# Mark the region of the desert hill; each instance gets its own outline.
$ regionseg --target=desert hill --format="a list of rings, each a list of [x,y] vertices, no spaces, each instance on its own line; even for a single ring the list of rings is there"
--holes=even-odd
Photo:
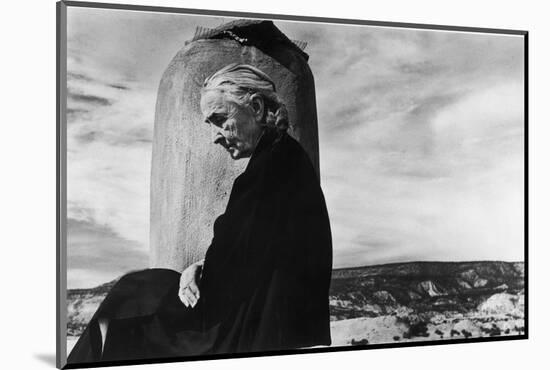
[[[475,309],[492,295],[499,293],[519,294],[524,290],[524,263],[494,262],[416,262],[359,267],[334,270],[330,292],[331,302],[331,312],[334,320],[338,320],[366,316],[377,316],[393,311],[396,307],[404,306],[418,312],[431,311],[453,311],[464,313]]]

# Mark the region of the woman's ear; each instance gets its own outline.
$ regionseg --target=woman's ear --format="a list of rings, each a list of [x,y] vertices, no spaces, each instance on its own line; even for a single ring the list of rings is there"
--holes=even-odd
[[[264,112],[265,108],[264,100],[262,96],[258,94],[253,94],[250,99],[251,103],[250,106],[252,110],[253,115],[257,122],[261,122],[264,116]]]

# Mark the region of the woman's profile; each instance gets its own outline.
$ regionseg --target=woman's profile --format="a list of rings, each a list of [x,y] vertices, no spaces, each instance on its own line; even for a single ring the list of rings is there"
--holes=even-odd
[[[275,84],[268,75],[252,65],[232,64],[219,70],[205,80],[201,90],[201,112],[213,135],[213,144],[221,145],[233,159],[250,158],[245,171],[235,179],[225,212],[214,222],[214,236],[203,260],[193,263],[181,272],[165,269],[149,269],[127,274],[116,283],[95,314],[69,356],[68,363],[77,363],[280,350],[330,344],[329,309],[328,295],[332,266],[332,244],[329,220],[324,197],[311,161],[299,143],[288,134],[289,121],[283,98],[277,94]]]

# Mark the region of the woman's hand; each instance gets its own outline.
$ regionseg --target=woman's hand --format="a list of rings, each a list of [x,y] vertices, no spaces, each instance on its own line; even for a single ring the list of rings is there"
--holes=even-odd
[[[194,307],[199,299],[200,297],[200,292],[198,286],[198,282],[200,281],[204,259],[188,266],[182,273],[180,280],[179,292],[178,294],[180,299],[186,307]]]

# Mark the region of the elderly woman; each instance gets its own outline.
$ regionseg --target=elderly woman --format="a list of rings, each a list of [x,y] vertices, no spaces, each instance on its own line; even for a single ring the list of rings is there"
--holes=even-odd
[[[112,289],[96,313],[68,359],[69,363],[138,359],[279,350],[330,344],[328,292],[332,265],[332,247],[328,214],[318,179],[308,156],[299,144],[286,133],[289,123],[285,106],[276,92],[275,84],[266,74],[253,66],[232,64],[225,67],[207,78],[202,89],[201,108],[205,121],[214,131],[213,142],[224,147],[233,159],[250,158],[246,170],[235,180],[225,212],[215,220],[213,239],[203,260],[189,266],[181,273],[163,269],[150,269],[124,275]]]

